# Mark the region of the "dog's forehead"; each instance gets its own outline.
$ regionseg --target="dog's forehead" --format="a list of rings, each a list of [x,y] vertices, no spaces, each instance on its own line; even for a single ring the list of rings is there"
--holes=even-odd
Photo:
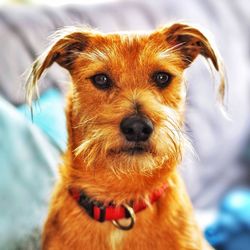
[[[147,32],[139,31],[141,32],[129,31],[121,31],[123,32],[113,33],[109,33],[102,35],[100,40],[97,36],[97,41],[101,41],[103,46],[100,46],[101,49],[102,47],[106,49],[108,45],[109,50],[110,49],[121,49],[134,48],[136,47],[137,49],[143,46],[148,42],[149,42],[149,33]]]
[[[139,36],[137,35],[141,36],[145,36],[150,34],[152,32],[149,30],[135,30],[127,31],[123,30],[125,31],[111,32],[105,34],[108,36],[118,35],[123,36],[132,36],[130,37]]]
[[[128,60],[133,63],[142,62],[142,64],[160,61],[170,62],[179,61],[180,58],[171,50],[171,47],[162,36],[160,40],[158,36],[154,36],[153,32],[145,31],[123,31],[118,33],[110,33],[94,36],[90,47],[87,51],[83,52],[82,56],[94,62],[107,62],[111,63],[114,62],[118,64]]]

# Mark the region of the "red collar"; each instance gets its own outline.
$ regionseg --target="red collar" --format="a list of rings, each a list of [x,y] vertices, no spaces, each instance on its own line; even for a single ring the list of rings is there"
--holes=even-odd
[[[124,206],[117,206],[111,203],[109,205],[105,206],[104,206],[102,202],[97,201],[93,200],[85,193],[83,191],[76,188],[69,188],[69,192],[73,198],[88,214],[91,217],[96,220],[100,222],[108,221],[117,220],[124,218],[129,218],[129,216],[128,212]],[[161,188],[153,191],[149,197],[149,202],[152,204],[158,200],[166,189],[168,185],[164,184]],[[132,201],[130,205],[134,211],[134,213],[140,212],[140,211],[144,210],[148,206],[144,201],[140,200],[136,201]]]

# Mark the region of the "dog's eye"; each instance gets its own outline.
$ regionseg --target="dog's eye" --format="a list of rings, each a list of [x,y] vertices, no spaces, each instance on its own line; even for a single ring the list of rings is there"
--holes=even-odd
[[[155,83],[156,83],[157,87],[162,88],[164,88],[168,86],[170,82],[172,77],[169,73],[165,72],[157,72],[153,74],[152,79]]]
[[[112,83],[111,79],[105,74],[99,74],[95,75],[90,78],[92,82],[95,86],[96,87],[99,89],[104,89],[102,90],[109,89],[111,87]]]

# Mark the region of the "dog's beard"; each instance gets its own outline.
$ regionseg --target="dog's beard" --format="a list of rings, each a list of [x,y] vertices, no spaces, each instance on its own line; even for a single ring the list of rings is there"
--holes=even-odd
[[[168,167],[170,168],[181,160],[182,154],[182,146],[187,143],[186,138],[180,128],[172,120],[163,120],[161,126],[155,128],[155,131],[147,143],[136,143],[128,142],[124,139],[115,125],[105,124],[99,125],[93,128],[94,122],[91,127],[85,127],[84,133],[85,137],[75,151],[75,155],[83,160],[83,165],[87,168],[105,167],[113,172],[118,177],[124,174],[129,175],[133,175],[137,174],[144,175],[152,175],[155,170],[164,167]]]

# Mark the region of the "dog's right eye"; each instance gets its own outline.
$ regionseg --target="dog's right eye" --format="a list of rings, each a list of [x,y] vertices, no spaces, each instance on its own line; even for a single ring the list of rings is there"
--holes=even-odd
[[[104,90],[108,89],[112,86],[112,82],[110,78],[105,74],[98,74],[96,75],[95,75],[90,78],[92,82],[96,88]]]

